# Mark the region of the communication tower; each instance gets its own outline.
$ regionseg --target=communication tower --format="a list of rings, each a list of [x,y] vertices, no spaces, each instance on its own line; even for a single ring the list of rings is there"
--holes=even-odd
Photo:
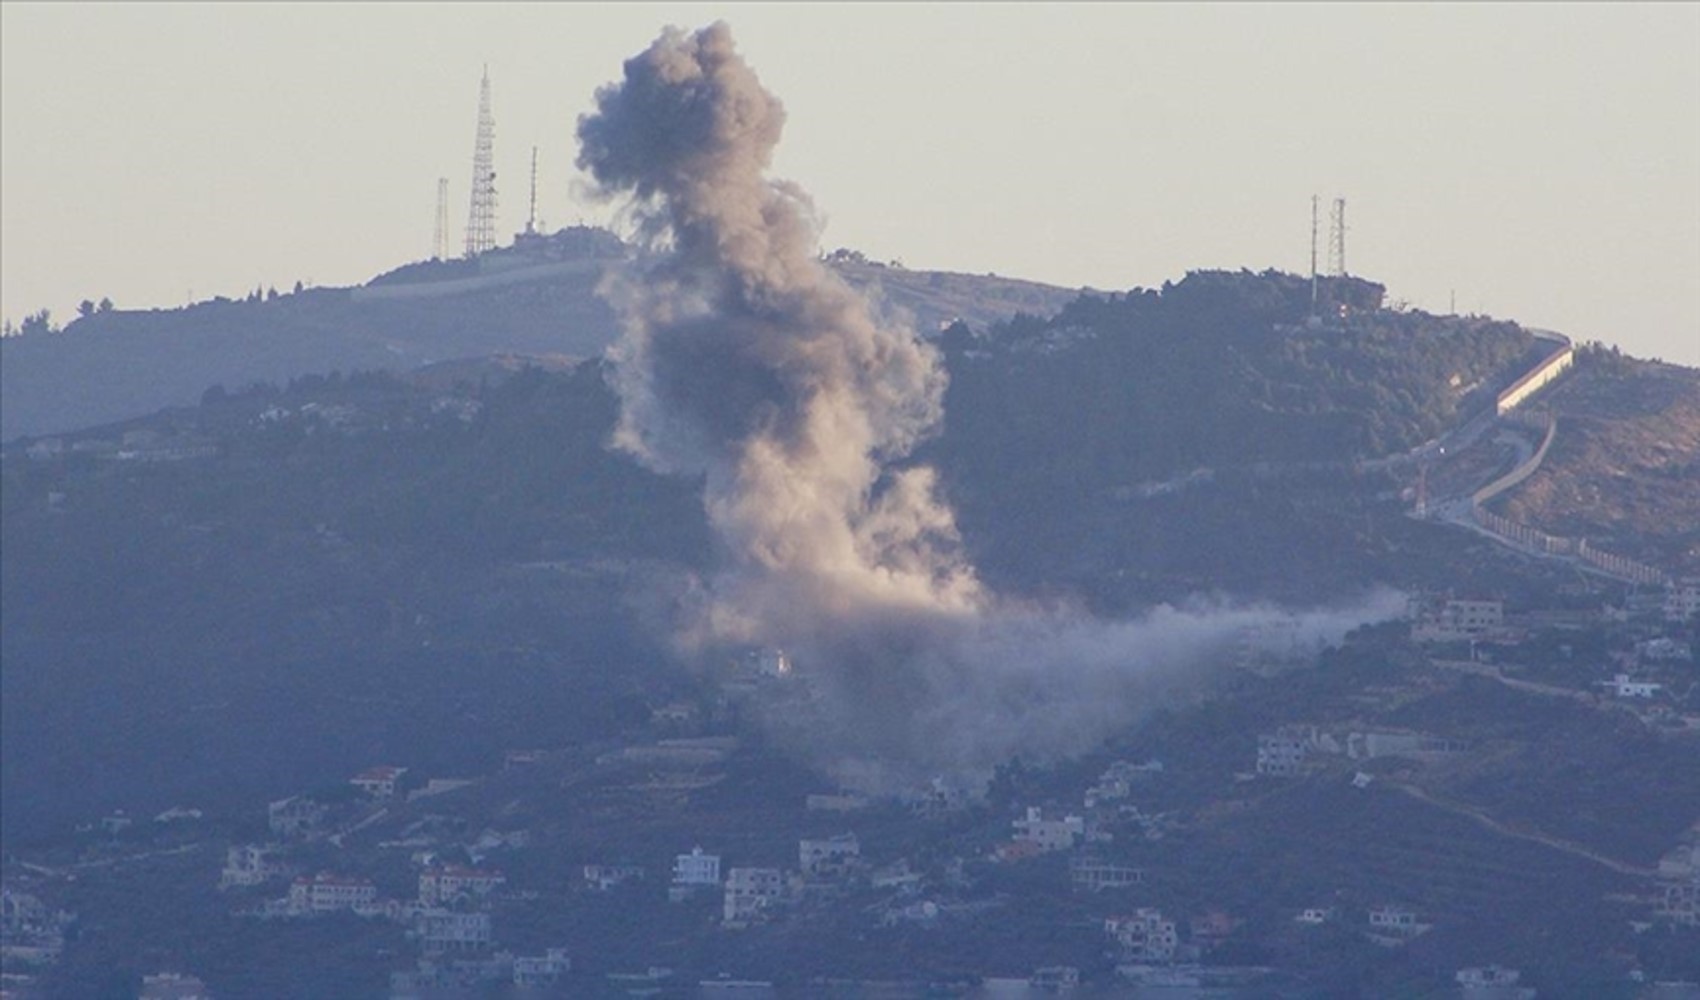
[[[1335,198],[1333,205],[1330,228],[1329,270],[1334,277],[1342,277],[1346,276],[1345,247],[1346,224],[1345,219],[1345,198]]]
[[[1316,316],[1318,301],[1318,241],[1319,197],[1313,194],[1312,198],[1310,256],[1311,316]]]
[[[448,204],[448,178],[439,178],[438,183],[436,214],[432,258],[439,261],[447,258],[449,241]]]
[[[537,235],[538,218],[537,213],[537,147],[533,145],[531,160],[530,193],[529,211],[524,233],[529,236]]]
[[[490,82],[486,65],[482,76],[473,170],[469,220],[466,233],[465,256],[472,257],[495,248],[495,212],[497,200],[494,182],[496,174],[493,165],[493,140],[494,126],[491,104]]]

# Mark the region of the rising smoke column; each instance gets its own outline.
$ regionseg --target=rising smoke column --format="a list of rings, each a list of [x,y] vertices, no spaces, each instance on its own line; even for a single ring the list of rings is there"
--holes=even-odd
[[[706,515],[725,548],[727,567],[710,584],[706,610],[680,627],[692,640],[758,642],[790,649],[820,695],[821,713],[808,721],[805,747],[846,773],[983,769],[1014,752],[1047,754],[1082,751],[1165,689],[1192,684],[1197,674],[1180,669],[1223,646],[1237,628],[1270,618],[1268,613],[1185,613],[1162,609],[1135,623],[1103,624],[1074,613],[1029,608],[988,595],[961,554],[952,512],[939,500],[932,469],[894,466],[940,424],[945,377],[938,353],[904,325],[877,320],[866,301],[818,261],[814,209],[803,190],[765,176],[784,121],[783,108],[736,53],[728,27],[717,23],[694,34],[671,28],[624,66],[623,80],[597,91],[596,110],[578,121],[579,163],[608,197],[626,199],[646,254],[604,289],[623,319],[623,338],[610,353],[621,410],[614,441],[656,471],[703,476]]]

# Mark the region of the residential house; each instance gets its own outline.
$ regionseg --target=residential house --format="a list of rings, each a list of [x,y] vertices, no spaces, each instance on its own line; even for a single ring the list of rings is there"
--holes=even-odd
[[[1657,683],[1632,679],[1629,674],[1619,673],[1610,681],[1598,682],[1618,698],[1652,699],[1663,686]]]
[[[542,956],[518,956],[513,959],[512,980],[515,985],[522,988],[547,988],[556,986],[560,977],[571,971],[571,962],[566,948],[550,948]]]
[[[799,843],[799,868],[805,875],[820,877],[839,877],[845,875],[858,864],[860,854],[859,841],[854,833],[845,833],[825,839],[802,839]]]
[[[1397,946],[1432,929],[1432,924],[1422,922],[1414,911],[1391,904],[1384,904],[1371,909],[1368,914],[1368,934],[1376,943],[1388,946]]]
[[[213,995],[199,977],[175,972],[162,972],[156,974],[144,975],[140,991],[137,995],[137,1000],[212,1000]]]
[[[622,865],[588,864],[583,867],[583,877],[587,886],[597,891],[606,892],[624,883],[643,880],[645,873],[644,867],[636,865]]]
[[[1263,776],[1276,777],[1293,777],[1300,774],[1309,751],[1309,741],[1295,729],[1283,728],[1274,733],[1260,734],[1257,739],[1256,773]]]
[[[1455,980],[1459,985],[1463,1000],[1531,1000],[1536,994],[1535,989],[1519,987],[1520,974],[1518,970],[1492,965],[1460,969],[1455,973]]]
[[[1664,661],[1683,661],[1692,659],[1692,649],[1689,643],[1683,642],[1667,637],[1658,637],[1635,643],[1635,653],[1640,660],[1659,662]]]
[[[743,867],[730,869],[724,889],[723,908],[723,921],[729,925],[739,925],[761,918],[782,897],[784,884],[783,876],[779,869]]]
[[[372,798],[382,800],[393,798],[397,790],[397,782],[406,772],[407,768],[385,765],[380,765],[368,769],[350,778],[350,783],[360,789]]]
[[[1078,839],[1085,837],[1085,823],[1083,817],[1070,815],[1058,820],[1044,818],[1040,807],[1028,807],[1023,818],[1011,822],[1016,831],[1015,841],[1032,843],[1043,853],[1071,849]]]
[[[428,907],[485,897],[506,884],[503,872],[455,865],[429,867],[418,876],[418,899],[421,904]]]
[[[1108,889],[1120,889],[1140,884],[1143,880],[1143,872],[1139,869],[1123,865],[1114,864],[1091,858],[1071,858],[1070,863],[1070,879],[1072,887],[1078,890],[1097,892]]]
[[[318,875],[297,877],[292,884],[288,898],[288,912],[297,915],[328,913],[339,910],[370,907],[376,904],[377,888],[370,880],[357,876],[346,876],[322,871]]]
[[[1668,583],[1662,609],[1666,620],[1675,622],[1691,620],[1700,615],[1700,577],[1692,577]]]
[[[1030,979],[1031,989],[1047,992],[1059,993],[1072,991],[1079,988],[1080,982],[1079,968],[1071,966],[1052,966],[1037,968]]]
[[[1481,638],[1504,625],[1504,606],[1501,600],[1447,600],[1440,607],[1420,613],[1412,628],[1411,639],[1416,642],[1437,642],[1464,641]]]
[[[442,908],[427,908],[416,912],[413,933],[427,952],[471,950],[490,945],[493,939],[491,915],[485,911],[459,911]]]
[[[1305,909],[1295,918],[1296,922],[1311,925],[1321,925],[1333,919],[1336,911],[1331,907],[1322,908],[1314,907]]]
[[[1104,929],[1122,960],[1142,962],[1168,962],[1174,960],[1179,943],[1175,922],[1164,919],[1159,910],[1152,908],[1140,908],[1132,916],[1112,917],[1105,920]]]
[[[270,845],[233,845],[227,849],[226,863],[221,872],[219,886],[220,890],[241,886],[256,886],[285,873],[285,867],[272,861],[269,856],[276,849]]]
[[[687,898],[709,887],[718,886],[720,882],[720,856],[704,854],[700,846],[695,846],[690,853],[676,856],[669,891],[670,900],[677,902]]]

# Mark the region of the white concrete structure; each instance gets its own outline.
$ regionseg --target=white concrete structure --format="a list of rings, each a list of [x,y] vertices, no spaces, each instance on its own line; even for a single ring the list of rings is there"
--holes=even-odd
[[[1103,929],[1121,952],[1124,959],[1142,962],[1168,962],[1174,959],[1179,944],[1175,922],[1164,919],[1159,910],[1142,907],[1131,916],[1107,918]]]
[[[1497,600],[1448,600],[1438,608],[1420,615],[1412,628],[1411,639],[1416,642],[1434,642],[1465,641],[1478,638],[1504,625],[1504,602]]]
[[[614,865],[590,864],[583,867],[583,877],[587,886],[598,891],[608,892],[615,887],[628,882],[641,881],[645,875],[645,870],[642,866],[632,865]]]
[[[672,879],[668,892],[670,901],[680,902],[710,887],[718,886],[721,880],[719,855],[705,854],[700,846],[695,846],[690,853],[676,856],[672,871]]]
[[[1015,841],[1034,844],[1042,853],[1072,848],[1079,838],[1085,837],[1085,822],[1083,817],[1071,815],[1059,820],[1048,820],[1043,818],[1040,807],[1028,807],[1024,818],[1011,821],[1016,831]]]
[[[860,855],[859,841],[854,833],[845,833],[825,839],[802,839],[799,843],[799,868],[805,875],[827,877],[841,876],[846,873],[859,861]]]
[[[322,872],[314,876],[298,878],[292,883],[288,899],[290,912],[296,914],[318,914],[375,905],[377,897],[377,888],[370,880],[356,876],[344,876],[326,872]]]
[[[543,956],[518,956],[513,960],[512,980],[515,985],[524,988],[541,988],[555,986],[560,976],[571,971],[571,962],[566,948],[549,948]]]
[[[220,876],[219,889],[227,889],[232,887],[257,885],[283,874],[284,867],[271,861],[269,855],[276,849],[268,845],[235,845],[228,848],[226,862]]]
[[[1669,583],[1663,603],[1663,614],[1668,621],[1688,621],[1700,615],[1700,578],[1689,578]]]
[[[1627,674],[1619,673],[1611,681],[1601,682],[1616,698],[1629,698],[1652,699],[1663,686],[1653,682],[1634,680]]]
[[[492,941],[492,923],[490,913],[481,911],[463,912],[439,908],[431,908],[418,911],[414,921],[414,933],[426,951],[469,950],[489,945]]]
[[[1118,889],[1140,884],[1144,878],[1141,869],[1091,859],[1075,858],[1070,861],[1070,881],[1074,888],[1094,892],[1109,889]]]
[[[783,896],[784,880],[780,870],[771,868],[731,868],[725,886],[723,904],[723,918],[726,923],[736,925],[759,918]]]
[[[1309,742],[1302,736],[1287,729],[1268,734],[1259,734],[1256,761],[1256,773],[1263,776],[1280,777],[1292,777],[1300,774],[1309,750]]]
[[[398,781],[406,772],[407,768],[381,765],[366,770],[350,779],[351,783],[375,799],[390,799],[396,794]]]
[[[421,904],[428,907],[444,904],[458,900],[486,896],[506,884],[506,878],[502,872],[454,865],[427,868],[420,874],[418,882],[418,899]]]

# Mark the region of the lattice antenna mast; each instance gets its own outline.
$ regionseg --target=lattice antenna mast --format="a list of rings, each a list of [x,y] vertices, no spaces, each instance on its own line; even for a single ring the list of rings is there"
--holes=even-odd
[[[528,217],[525,229],[526,235],[536,235],[538,219],[537,214],[537,156],[538,148],[533,145],[531,161],[530,194],[530,201]]]
[[[1329,261],[1330,271],[1336,277],[1346,276],[1345,245],[1346,226],[1345,217],[1345,207],[1346,203],[1344,198],[1335,198],[1331,217]]]
[[[1311,316],[1316,316],[1318,301],[1318,242],[1319,198],[1313,194],[1312,199],[1310,253]]]
[[[494,126],[491,104],[490,82],[486,65],[481,82],[478,120],[475,146],[469,220],[466,233],[465,252],[468,258],[495,248],[495,211],[497,202],[493,161],[493,140]]]
[[[437,189],[437,202],[432,257],[435,261],[447,259],[449,242],[448,187],[448,178],[439,178]]]

